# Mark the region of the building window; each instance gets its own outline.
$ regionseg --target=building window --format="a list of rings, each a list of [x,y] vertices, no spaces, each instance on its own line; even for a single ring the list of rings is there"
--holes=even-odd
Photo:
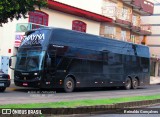
[[[126,41],[126,31],[122,30],[121,31],[121,39],[122,41]]]
[[[32,12],[29,12],[29,22],[39,24],[48,26],[48,14],[45,13],[41,11],[36,11]]]
[[[115,38],[116,34],[116,28],[111,26],[105,26],[105,28],[104,32],[105,36],[112,38]]]
[[[122,10],[122,18],[120,19],[124,20],[128,20],[129,18],[129,16],[128,9],[124,7]]]
[[[136,41],[136,36],[135,35],[131,35],[131,42],[135,43]]]
[[[117,2],[115,1],[116,2],[108,0],[103,0],[102,7],[102,13],[103,15],[111,18],[115,20],[115,16],[117,11]]]
[[[133,26],[141,27],[140,26],[140,24],[141,20],[139,15],[135,14],[132,15],[132,20]]]
[[[137,17],[138,16],[134,15],[133,14],[132,19],[133,26],[137,26]]]
[[[82,32],[86,32],[86,23],[83,22],[78,20],[74,20],[72,23],[72,30],[74,30]]]

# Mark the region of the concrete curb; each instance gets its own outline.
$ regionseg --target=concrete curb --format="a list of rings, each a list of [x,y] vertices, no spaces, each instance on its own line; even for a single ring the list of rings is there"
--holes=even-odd
[[[107,105],[101,105],[91,106],[87,106],[72,108],[54,108],[50,109],[49,113],[48,113],[48,109],[47,108],[45,109],[41,109],[45,112],[43,113],[47,112],[47,114],[52,114],[62,115],[73,114],[88,114],[102,112],[108,113],[113,112],[119,114],[119,113],[124,114],[122,110],[130,108],[130,109],[135,108],[140,108],[150,106],[156,105],[160,104],[160,99],[156,99],[154,100],[149,100],[141,101],[129,102],[119,103]],[[119,110],[121,111],[116,111]]]

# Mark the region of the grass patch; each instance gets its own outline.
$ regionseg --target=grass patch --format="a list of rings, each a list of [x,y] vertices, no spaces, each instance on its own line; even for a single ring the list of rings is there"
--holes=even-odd
[[[141,96],[128,97],[114,98],[104,99],[88,100],[90,99],[84,100],[78,100],[72,101],[56,102],[41,103],[37,103],[21,104],[8,104],[4,105],[0,104],[0,108],[54,108],[69,107],[74,108],[72,107],[86,106],[101,105],[112,104],[126,102],[140,101],[145,100],[149,100],[160,99],[160,94],[156,94],[158,95]]]

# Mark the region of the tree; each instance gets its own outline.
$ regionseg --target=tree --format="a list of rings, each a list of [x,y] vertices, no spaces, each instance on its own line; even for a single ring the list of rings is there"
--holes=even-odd
[[[22,17],[24,18],[28,18],[26,16],[28,11],[33,11],[35,10],[35,6],[38,6],[40,10],[41,7],[45,7],[47,3],[46,4],[46,0],[1,0],[0,3],[0,26],[2,26],[2,23],[7,23],[10,18],[11,22],[15,17],[17,20]]]

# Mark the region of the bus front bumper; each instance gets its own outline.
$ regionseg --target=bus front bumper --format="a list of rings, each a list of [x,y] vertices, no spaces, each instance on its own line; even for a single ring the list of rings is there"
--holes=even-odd
[[[20,81],[14,80],[14,82],[16,86],[25,87],[29,87],[40,88],[40,81],[31,81],[33,82],[29,81]]]
[[[62,86],[57,85],[53,83],[53,80],[52,82],[50,81],[51,82],[47,81],[45,82],[44,80],[43,82],[39,80],[38,81],[36,80],[32,81],[18,80],[14,80],[15,85],[21,87],[27,87],[40,88],[44,88],[48,89],[55,88],[62,88]]]

